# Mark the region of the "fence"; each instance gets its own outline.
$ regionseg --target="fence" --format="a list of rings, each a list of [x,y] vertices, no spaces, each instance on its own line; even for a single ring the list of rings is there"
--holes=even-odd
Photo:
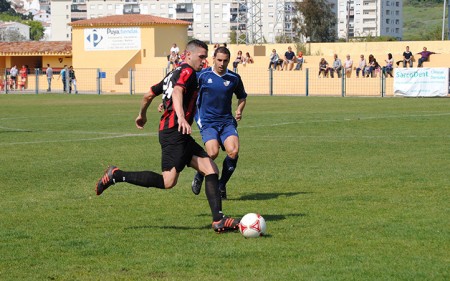
[[[362,78],[357,78],[354,70],[349,77],[342,75],[339,79],[335,73],[335,78],[318,76],[319,68],[308,68],[298,71],[280,71],[259,67],[255,67],[251,66],[239,66],[237,71],[241,76],[248,94],[253,95],[292,95],[315,96],[393,96],[393,78],[386,77],[380,72],[376,77]],[[137,68],[122,72],[117,69],[75,69],[77,92],[81,94],[142,94],[147,92],[152,85],[160,81],[168,71],[164,68],[156,67],[154,68]],[[47,93],[48,85],[45,72],[40,69],[30,69],[24,89],[15,89],[11,82],[8,70],[2,69],[0,80],[0,92],[5,93],[14,93],[18,92],[40,94]],[[75,90],[68,79],[64,80],[60,74],[55,74],[51,83],[51,92],[58,93],[64,93],[64,88],[75,94]],[[62,82],[66,81],[65,88]]]

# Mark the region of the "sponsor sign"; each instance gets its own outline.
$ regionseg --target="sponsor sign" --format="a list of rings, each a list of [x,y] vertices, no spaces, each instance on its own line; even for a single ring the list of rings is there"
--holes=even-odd
[[[416,97],[428,97],[447,96],[449,91],[449,68],[396,68],[394,74],[394,95]]]
[[[141,49],[141,32],[140,28],[136,27],[132,27],[128,28],[104,28],[84,29],[84,46],[85,51],[100,51],[123,50],[137,50]]]

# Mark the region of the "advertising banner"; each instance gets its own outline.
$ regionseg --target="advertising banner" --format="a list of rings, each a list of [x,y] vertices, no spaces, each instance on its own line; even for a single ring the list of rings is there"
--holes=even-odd
[[[430,97],[447,96],[449,88],[449,68],[396,68],[394,72],[394,95],[398,96],[419,97]]]
[[[104,28],[84,29],[84,47],[85,51],[103,51],[126,50],[137,50],[141,49],[141,32],[140,28],[136,27],[132,27],[128,28]]]

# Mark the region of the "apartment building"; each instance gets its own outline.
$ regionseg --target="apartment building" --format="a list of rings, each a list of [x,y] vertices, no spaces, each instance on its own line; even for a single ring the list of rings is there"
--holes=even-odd
[[[339,38],[345,38],[349,39],[354,37],[379,36],[391,36],[402,40],[403,14],[402,16],[403,2],[400,0],[339,0],[338,9],[338,34]]]
[[[297,16],[294,8],[295,0],[185,0],[75,0],[51,0],[52,26],[52,40],[71,40],[71,31],[68,25],[71,21],[123,14],[148,14],[191,22],[188,28],[188,36],[212,43],[230,42],[232,34],[236,37],[238,43],[276,43],[280,37],[292,38],[295,33],[293,26],[293,18]],[[398,0],[328,0],[331,9],[338,16],[337,33],[340,38],[371,35],[375,36],[388,35],[401,38],[402,26],[402,2]]]

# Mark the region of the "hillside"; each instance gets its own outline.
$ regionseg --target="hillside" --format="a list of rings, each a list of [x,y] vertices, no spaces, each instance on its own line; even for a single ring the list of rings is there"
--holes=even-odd
[[[442,27],[443,5],[442,3],[437,3],[434,1],[421,1],[420,4],[413,5],[410,1],[405,1],[403,8],[403,41],[410,41],[433,40],[441,40],[442,36]],[[447,33],[447,19],[446,17],[445,30]],[[446,15],[448,14],[446,10]]]

